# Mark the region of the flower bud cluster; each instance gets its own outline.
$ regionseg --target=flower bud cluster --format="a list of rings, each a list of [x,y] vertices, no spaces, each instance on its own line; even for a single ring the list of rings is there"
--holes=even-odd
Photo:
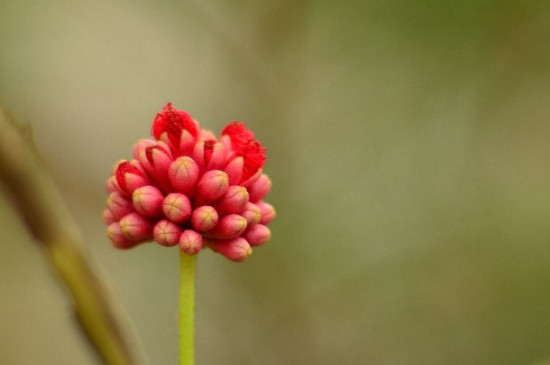
[[[133,150],[133,159],[120,161],[114,167],[107,184],[109,195],[103,215],[104,222],[108,225],[107,233],[114,247],[121,249],[131,248],[141,243],[153,240],[163,246],[177,246],[188,255],[195,255],[206,246],[234,261],[244,261],[252,254],[252,247],[261,245],[270,239],[271,233],[267,225],[275,216],[275,209],[263,200],[271,188],[271,180],[261,172],[266,159],[265,149],[243,123],[233,122],[224,128],[218,140],[212,132],[201,130],[199,124],[187,112],[176,110],[169,102],[154,120],[151,132],[155,140],[146,139],[138,141]]]

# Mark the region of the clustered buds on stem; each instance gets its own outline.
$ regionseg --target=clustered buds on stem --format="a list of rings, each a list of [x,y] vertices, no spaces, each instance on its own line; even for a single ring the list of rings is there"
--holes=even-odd
[[[109,195],[103,218],[108,227],[107,233],[115,248],[126,249],[151,240],[168,247],[178,245],[187,255],[195,255],[205,246],[234,261],[244,261],[252,254],[252,248],[268,241],[271,234],[267,225],[275,216],[275,209],[263,200],[271,188],[271,180],[261,172],[266,159],[265,149],[243,123],[233,122],[224,128],[218,140],[212,132],[202,130],[197,122],[187,112],[176,110],[169,102],[155,118],[151,131],[155,140],[141,139],[133,148],[133,160],[118,161],[107,183]]]

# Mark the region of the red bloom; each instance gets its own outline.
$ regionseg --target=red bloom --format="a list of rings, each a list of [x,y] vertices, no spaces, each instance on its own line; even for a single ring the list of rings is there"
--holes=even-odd
[[[262,146],[260,142],[254,139],[254,134],[245,127],[244,123],[238,122],[234,122],[226,126],[222,131],[222,135],[228,136],[231,142],[231,147],[236,156],[234,157],[243,157],[243,168],[242,175],[240,179],[240,183],[244,183],[257,173],[263,166],[266,160],[265,153],[266,148]]]
[[[180,111],[173,108],[171,103],[169,103],[164,107],[162,112],[157,114],[152,126],[151,133],[157,140],[161,139],[163,133],[167,133],[168,137],[173,144],[179,145],[182,132],[185,130],[189,132],[195,139],[198,135],[198,129],[190,115],[184,111]]]
[[[244,159],[243,170],[243,174],[241,178],[241,183],[248,181],[251,177],[255,175],[264,165],[266,160],[265,151],[266,149],[258,141],[250,140],[242,149],[242,156]]]
[[[233,148],[238,151],[251,140],[254,140],[254,135],[251,131],[247,129],[244,123],[235,121],[223,128],[221,134],[229,136]]]
[[[271,181],[261,170],[266,161],[265,149],[243,123],[234,122],[222,129],[222,138],[218,141],[212,132],[202,130],[187,112],[176,110],[169,102],[155,118],[151,131],[156,140],[140,140],[134,148],[134,160],[119,162],[107,184],[110,195],[103,216],[108,228],[108,235],[116,248],[127,249],[152,239],[165,247],[178,246],[187,254],[194,255],[204,248],[208,247],[234,261],[244,261],[252,252],[252,248],[266,242],[272,234],[266,226],[275,216],[274,208],[263,200],[271,188]]]

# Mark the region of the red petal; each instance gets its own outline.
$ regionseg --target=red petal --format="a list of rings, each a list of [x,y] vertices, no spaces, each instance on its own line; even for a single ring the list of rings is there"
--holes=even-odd
[[[229,135],[232,145],[232,147],[238,154],[244,146],[250,141],[254,139],[254,135],[251,131],[246,128],[244,123],[240,122],[233,122],[225,127],[222,131],[222,135]]]
[[[260,169],[264,166],[266,159],[265,153],[266,149],[257,141],[249,141],[242,149],[242,155],[244,159],[243,170],[243,174],[241,178],[241,182],[244,182],[254,175]]]

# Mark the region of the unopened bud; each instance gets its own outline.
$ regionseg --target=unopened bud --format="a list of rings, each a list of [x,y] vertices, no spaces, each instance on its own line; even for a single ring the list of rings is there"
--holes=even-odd
[[[106,188],[109,193],[116,192],[114,191],[122,192],[122,191],[117,182],[116,177],[117,176],[110,176],[112,177],[108,178],[106,185]]]
[[[117,221],[117,220],[114,215],[111,211],[110,209],[105,209],[102,214],[102,218],[105,224],[109,225]]]
[[[133,152],[134,159],[141,161],[144,161],[146,157],[145,156],[145,152],[146,148],[156,145],[156,142],[152,140],[147,139],[143,139],[141,140],[140,140],[134,145]]]
[[[239,215],[235,214],[229,214],[221,218],[218,223],[213,229],[208,232],[211,237],[218,239],[231,239],[237,237],[243,233],[247,226],[247,222],[245,218]]]
[[[110,240],[115,248],[122,249],[128,249],[136,246],[142,242],[137,241],[133,241],[125,237],[122,232],[120,224],[116,222],[109,225],[107,229],[107,235]]]
[[[222,171],[218,170],[212,170],[205,173],[201,178],[198,183],[197,188],[197,200],[201,203],[214,201],[220,198],[227,192],[228,186],[228,177],[226,173]]]
[[[243,237],[238,237],[230,240],[217,240],[212,246],[213,250],[221,254],[231,260],[237,262],[241,262],[246,260],[252,253],[252,249],[249,243]]]
[[[191,196],[195,189],[199,176],[199,170],[198,166],[194,160],[187,156],[177,158],[171,165],[168,170],[168,177],[174,189],[178,192]]]
[[[241,213],[249,201],[249,195],[247,189],[241,186],[233,185],[234,186],[229,186],[227,192],[215,206],[216,210],[221,214]]]
[[[223,165],[225,161],[225,151],[224,147],[222,143],[218,142],[214,139],[206,139],[208,140],[199,141],[195,146],[193,153],[193,157],[194,159],[202,170],[207,170],[220,169]]]
[[[158,142],[157,144],[146,148],[140,161],[149,174],[150,174],[163,190],[170,190],[170,183],[167,174],[167,172],[173,160],[172,156],[170,152],[169,146],[162,142]]]
[[[180,237],[182,233],[182,229],[178,225],[167,220],[163,219],[156,224],[153,230],[153,236],[156,242],[164,246],[168,246],[168,247],[177,245]]]
[[[262,224],[257,224],[250,227],[244,232],[242,236],[248,241],[251,246],[257,246],[262,244],[266,242],[270,239],[271,235],[269,228]]]
[[[194,229],[200,232],[206,232],[214,228],[218,222],[219,217],[217,211],[213,207],[209,206],[201,206],[193,211],[191,219],[191,223]]]
[[[179,245],[182,251],[189,255],[194,255],[198,253],[202,248],[203,244],[203,240],[202,235],[192,230],[185,230],[181,235],[179,241]]]
[[[162,204],[162,209],[166,217],[173,222],[178,223],[183,223],[187,221],[191,215],[192,211],[190,200],[188,199],[186,195],[178,193],[172,193],[166,196]]]
[[[136,211],[148,217],[159,217],[162,213],[162,204],[164,199],[164,195],[160,190],[153,186],[147,185],[149,186],[144,186],[135,190],[132,197],[133,205]]]
[[[229,184],[234,185],[239,184],[240,181],[242,176],[244,160],[243,157],[236,157],[231,160],[227,165],[224,171],[228,174]]]
[[[259,207],[255,204],[248,202],[243,210],[240,214],[241,215],[245,218],[247,222],[247,226],[250,226],[259,223],[261,219],[261,212]]]
[[[271,204],[261,201],[256,203],[256,204],[260,210],[261,214],[261,218],[260,223],[265,225],[271,222],[276,216],[276,212],[274,208]]]
[[[122,193],[118,192],[112,192],[109,196],[107,200],[107,207],[112,213],[115,219],[115,220],[119,220],[123,217],[133,212],[134,210],[131,200],[126,198]]]
[[[271,181],[267,175],[263,174],[248,188],[251,202],[255,203],[264,198],[269,192],[271,188]]]
[[[129,214],[120,220],[120,227],[123,235],[128,239],[135,241],[142,241],[150,239],[151,237],[153,227],[152,227],[151,223],[138,213],[134,212]]]

